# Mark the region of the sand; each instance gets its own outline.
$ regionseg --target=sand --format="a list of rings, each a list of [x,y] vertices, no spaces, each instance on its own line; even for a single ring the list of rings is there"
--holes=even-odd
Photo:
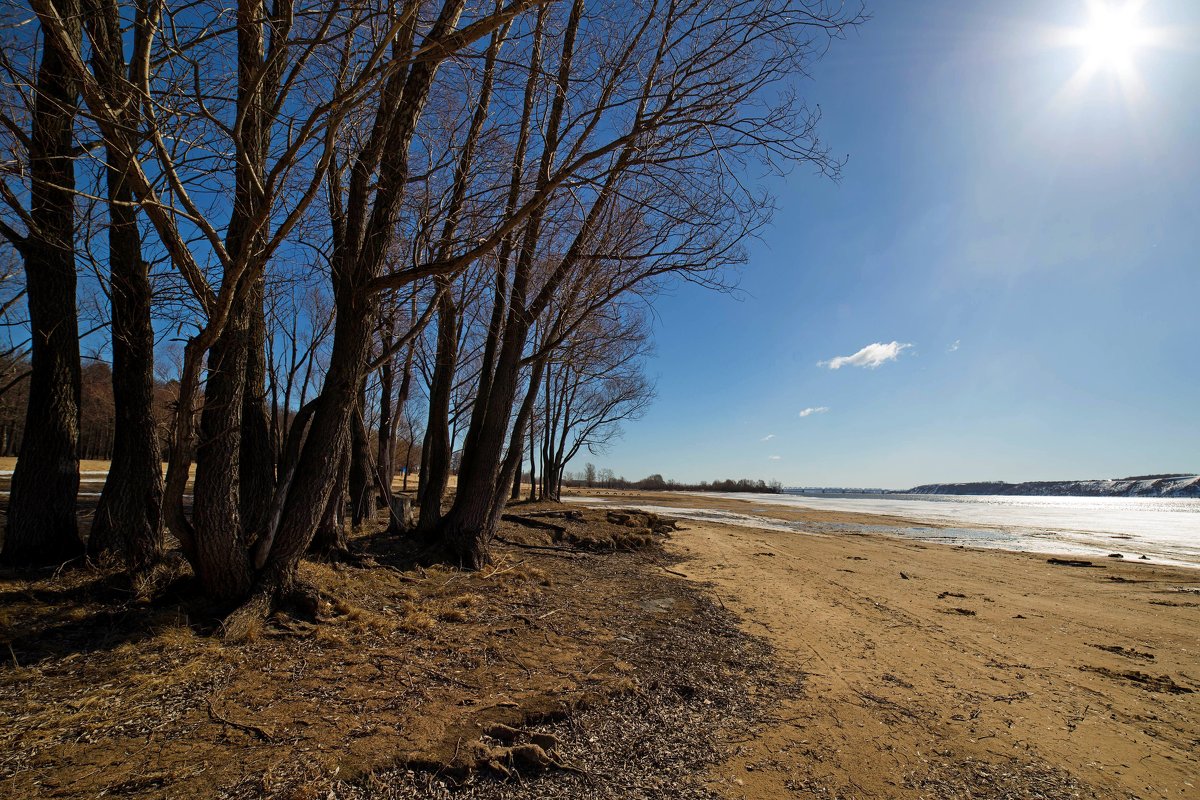
[[[809,535],[686,522],[687,532],[676,534],[668,548],[687,559],[674,569],[706,584],[724,605],[742,616],[746,631],[765,636],[776,650],[778,669],[803,673],[803,691],[781,701],[774,722],[747,739],[712,775],[713,788],[733,798],[1031,796],[1032,788],[1045,783],[1047,796],[1069,796],[1075,783],[1081,797],[1198,798],[1200,790],[1200,572],[1107,560],[1090,568],[1048,564],[1045,556],[924,544],[877,535]],[[1010,783],[1018,794],[1003,794]]]

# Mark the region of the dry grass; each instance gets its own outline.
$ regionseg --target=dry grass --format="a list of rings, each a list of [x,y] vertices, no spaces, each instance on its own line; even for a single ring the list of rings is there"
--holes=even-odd
[[[441,764],[467,769],[462,742],[478,739],[480,726],[497,722],[516,724],[631,688],[626,649],[632,632],[666,623],[662,610],[638,604],[648,592],[689,592],[641,557],[592,555],[562,542],[549,551],[498,546],[492,566],[473,574],[446,567],[406,567],[397,559],[395,542],[372,532],[355,540],[367,567],[304,562],[301,577],[323,588],[331,599],[312,620],[277,613],[246,643],[224,646],[212,634],[217,622],[182,579],[154,602],[137,600],[116,576],[80,571],[34,581],[0,577],[0,715],[10,723],[0,728],[0,796],[81,798],[115,794],[143,797],[324,797],[332,783],[399,764]],[[581,540],[610,540],[602,519],[590,536],[587,522],[572,527]],[[521,538],[525,530],[506,522],[502,535]]]

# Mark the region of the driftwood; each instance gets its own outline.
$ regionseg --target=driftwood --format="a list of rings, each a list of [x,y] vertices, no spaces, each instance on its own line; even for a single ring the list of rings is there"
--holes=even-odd
[[[607,512],[606,519],[611,524],[632,528],[643,529],[658,535],[668,536],[673,532],[678,530],[678,520],[660,516],[654,513],[641,511],[633,509],[621,509]]]
[[[522,516],[529,518],[557,518],[575,521],[583,521],[583,512],[578,510],[554,510],[550,511],[535,511],[525,512]]]
[[[547,530],[552,532],[554,541],[561,540],[566,531],[565,527],[551,523],[531,518],[532,515],[525,516],[513,514],[502,514],[502,520],[516,523],[524,526],[542,530]]]

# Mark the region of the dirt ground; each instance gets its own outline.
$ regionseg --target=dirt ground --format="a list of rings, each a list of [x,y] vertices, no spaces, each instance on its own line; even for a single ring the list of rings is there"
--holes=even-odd
[[[771,723],[712,772],[711,783],[733,798],[908,798],[1024,797],[1200,798],[1200,573],[1115,561],[1084,567],[1051,564],[1042,556],[928,545],[873,535],[799,535],[707,524],[689,524],[689,531],[670,542],[669,549],[686,558],[676,569],[710,585],[720,601],[741,616],[746,630],[764,636],[775,649],[776,668],[805,675],[803,692],[781,702]]]
[[[755,686],[772,687],[767,646],[738,630],[735,617],[710,603],[694,585],[669,572],[646,519],[618,525],[591,511],[579,519],[535,518],[561,532],[504,522],[492,567],[476,573],[413,565],[397,538],[374,532],[352,541],[362,560],[352,564],[302,563],[303,576],[328,591],[330,601],[314,620],[279,614],[249,643],[227,646],[214,635],[215,615],[198,603],[186,577],[150,604],[130,598],[119,577],[80,569],[34,579],[0,576],[0,797],[295,798],[429,797],[439,792],[498,797],[539,784],[539,798],[553,785],[567,798],[601,787],[619,797],[713,797],[702,777],[719,756],[721,731],[740,730],[754,712],[747,693]],[[622,733],[636,728],[645,738],[631,742]],[[515,512],[536,515],[539,506],[522,506]]]

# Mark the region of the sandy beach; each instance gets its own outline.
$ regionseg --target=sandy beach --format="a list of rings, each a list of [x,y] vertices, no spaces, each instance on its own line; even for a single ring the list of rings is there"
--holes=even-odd
[[[803,675],[803,691],[781,702],[774,722],[744,741],[712,777],[714,788],[731,797],[957,797],[974,786],[1011,784],[1019,793],[970,796],[1023,796],[1041,781],[1058,786],[1078,784],[1079,796],[1173,798],[1200,797],[1200,575],[1194,570],[1158,567],[1114,560],[1085,567],[1050,564],[1045,556],[924,544],[873,534],[809,535],[693,522],[667,546],[686,559],[676,570],[706,584],[724,605],[741,616],[746,630],[765,637],[776,650],[777,668]],[[620,498],[628,503],[664,501],[658,495]],[[878,525],[879,521],[839,514],[839,521]],[[715,508],[739,501],[713,500]]]

